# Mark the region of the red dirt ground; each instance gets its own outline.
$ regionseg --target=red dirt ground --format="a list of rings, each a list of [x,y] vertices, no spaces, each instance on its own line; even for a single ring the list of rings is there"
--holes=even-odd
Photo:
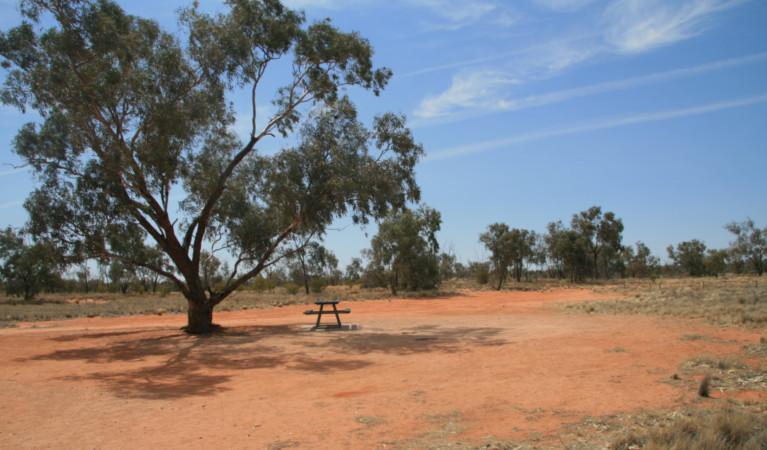
[[[0,387],[3,399],[0,439],[4,448],[382,448],[427,446],[439,439],[481,445],[490,438],[523,441],[531,436],[555,442],[559,431],[584,417],[673,407],[693,401],[696,390],[664,383],[684,361],[701,354],[728,355],[740,353],[744,344],[759,342],[759,333],[645,316],[565,315],[546,304],[613,298],[587,290],[558,290],[547,292],[468,292],[464,295],[437,299],[385,300],[342,304],[353,312],[341,318],[361,326],[355,331],[306,331],[314,319],[301,314],[307,305],[214,314],[215,321],[227,328],[225,332],[205,337],[187,336],[178,330],[185,322],[185,316],[146,316],[21,324],[17,328],[0,330]],[[713,339],[681,339],[686,335],[704,335]]]

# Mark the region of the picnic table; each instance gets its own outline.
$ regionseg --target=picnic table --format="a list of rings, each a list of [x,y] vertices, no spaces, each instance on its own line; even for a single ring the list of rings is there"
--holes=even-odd
[[[319,305],[319,311],[311,310],[304,311],[304,315],[318,315],[317,319],[315,329],[322,327],[329,328],[341,328],[342,326],[340,319],[339,314],[350,314],[350,307],[343,310],[338,310],[337,307],[339,300],[321,300],[313,302],[315,305]],[[323,314],[333,314],[336,320],[336,324],[328,325],[321,325],[321,319]],[[325,306],[328,305],[332,306],[332,311],[329,309],[325,311]]]

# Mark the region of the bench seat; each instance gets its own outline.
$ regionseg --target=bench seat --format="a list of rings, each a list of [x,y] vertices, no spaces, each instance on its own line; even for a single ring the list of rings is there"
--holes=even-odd
[[[347,309],[334,311],[332,310],[324,310],[323,309],[322,314],[336,314],[334,313],[343,314],[348,314],[351,312],[350,308],[345,308]],[[319,311],[311,310],[307,310],[303,312],[303,314],[308,315],[317,315],[321,313]]]

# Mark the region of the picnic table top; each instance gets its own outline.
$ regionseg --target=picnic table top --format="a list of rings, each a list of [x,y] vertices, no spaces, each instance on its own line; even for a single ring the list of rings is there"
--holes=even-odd
[[[339,300],[318,300],[313,303],[319,305],[330,304],[338,304],[339,302]]]

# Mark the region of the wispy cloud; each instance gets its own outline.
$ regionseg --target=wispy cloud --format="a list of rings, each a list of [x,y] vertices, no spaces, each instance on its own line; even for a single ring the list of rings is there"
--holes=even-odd
[[[407,0],[407,3],[422,8],[428,9],[435,14],[448,20],[454,23],[459,23],[478,20],[490,12],[496,9],[496,5],[481,0],[469,1],[465,1],[425,0]]]
[[[321,9],[336,10],[349,7],[358,6],[370,3],[376,0],[283,0],[282,3],[286,6],[293,9],[318,8]]]
[[[508,8],[501,2],[486,0],[404,0],[405,3],[429,12],[429,17],[421,19],[421,25],[424,31],[456,30],[479,23],[499,25],[506,27],[513,25],[516,21]]]
[[[5,209],[17,206],[23,204],[23,201],[10,201],[12,202],[8,202],[0,204],[0,209]]]
[[[426,97],[415,111],[415,116],[427,119],[449,115],[470,108],[482,108],[484,112],[498,111],[502,101],[509,98],[512,93],[511,87],[527,83],[534,79],[550,78],[566,68],[591,57],[595,49],[586,45],[576,45],[572,39],[561,41],[552,41],[543,45],[516,52],[511,61],[497,67],[466,68],[453,77],[451,86],[442,93]],[[575,39],[590,39],[587,36]]]
[[[672,44],[699,35],[707,29],[707,21],[715,14],[721,11],[743,3],[743,0],[691,0],[670,2],[666,0],[618,0],[609,5],[605,12],[603,20],[606,25],[606,41],[617,51],[623,53],[641,53],[658,47]]]
[[[481,108],[481,112],[468,115],[455,115],[446,121],[455,121],[470,117],[495,113],[513,111],[552,104],[576,98],[639,87],[700,75],[711,72],[767,60],[767,52],[736,58],[727,59],[695,66],[612,81],[512,99],[507,93],[501,92],[504,86],[512,83],[512,79],[505,78],[506,74],[491,74],[474,73],[454,79],[453,84],[449,90],[439,95],[424,99],[414,115],[425,119],[442,118],[438,123],[445,123],[449,113],[460,108]]]
[[[497,103],[496,99],[503,88],[508,85],[518,83],[518,81],[503,73],[474,71],[468,73],[456,75],[453,79],[452,85],[448,90],[437,96],[426,98],[415,112],[416,116],[427,118],[445,116],[455,109],[466,108],[495,108]]]
[[[528,142],[541,140],[553,137],[595,131],[636,124],[662,121],[709,113],[767,102],[767,93],[746,98],[714,103],[688,108],[660,111],[630,116],[613,117],[551,129],[494,140],[444,149],[428,154],[425,161],[432,161],[461,156],[495,149],[503,147],[509,147]]]
[[[632,79],[627,82],[606,83],[602,85],[524,99],[511,99],[514,93],[513,85],[525,84],[539,80],[557,77],[571,69],[605,55],[642,53],[701,34],[711,26],[711,19],[718,13],[748,0],[687,0],[679,2],[667,2],[663,0],[614,0],[603,11],[601,18],[594,23],[580,23],[578,28],[591,30],[583,33],[551,39],[531,46],[487,57],[469,59],[418,70],[405,76],[413,76],[441,70],[461,68],[461,72],[455,75],[450,86],[441,93],[426,96],[415,111],[415,116],[426,119],[454,115],[457,120],[471,116],[467,111],[472,109],[482,113],[523,108],[588,94],[594,91],[605,91],[625,88],[626,84],[653,83],[654,77]],[[586,5],[588,1],[541,0],[537,3],[554,9],[579,8]],[[669,75],[670,78],[686,76],[681,72]],[[704,67],[699,70],[711,70]]]
[[[422,27],[425,31],[448,30],[456,30],[479,22],[499,24],[509,26],[515,22],[510,12],[503,3],[495,0],[348,0],[283,0],[284,4],[291,8],[298,9],[307,9],[312,8],[334,10],[366,6],[373,4],[384,7],[399,4],[418,9],[427,13],[424,17],[420,18]]]
[[[20,172],[29,170],[29,168],[25,167],[17,167],[19,168],[15,168],[8,170],[7,170],[0,172],[0,176],[3,176],[15,174]]]
[[[395,78],[408,78],[425,74],[444,70],[464,67],[504,59],[521,53],[520,49],[509,52],[497,53],[489,56],[465,60],[421,69],[400,75],[395,74]]]
[[[573,11],[578,10],[591,3],[595,0],[533,0],[533,3],[550,10],[557,11]]]

